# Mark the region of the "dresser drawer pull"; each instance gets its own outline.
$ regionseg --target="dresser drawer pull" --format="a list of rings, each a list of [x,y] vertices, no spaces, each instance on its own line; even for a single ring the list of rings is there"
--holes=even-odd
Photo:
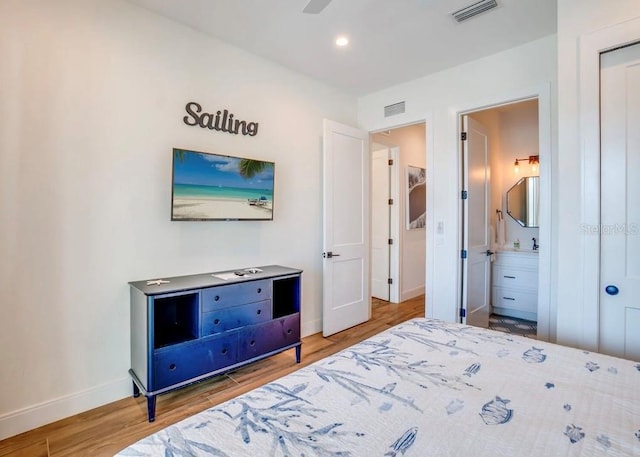
[[[258,288],[257,291],[258,294],[262,292],[262,289],[260,288]]]
[[[214,301],[219,301],[220,298],[219,295],[215,295],[217,296],[214,296]]]
[[[226,355],[228,351],[227,352],[227,348],[223,348],[221,352],[222,355]]]
[[[515,298],[507,297],[503,297],[503,299],[515,301]]]
[[[286,332],[289,336],[292,332],[292,329],[287,329],[287,332]]]
[[[251,347],[255,346],[256,343],[255,340],[251,340],[249,344],[250,344]]]
[[[502,277],[510,279],[516,279],[516,278],[515,276],[511,276],[505,275]]]
[[[172,363],[172,364],[169,365],[169,369],[170,371],[174,371],[176,369],[176,365]]]
[[[218,325],[220,322],[220,320],[219,319],[215,319],[214,321],[214,325]]]

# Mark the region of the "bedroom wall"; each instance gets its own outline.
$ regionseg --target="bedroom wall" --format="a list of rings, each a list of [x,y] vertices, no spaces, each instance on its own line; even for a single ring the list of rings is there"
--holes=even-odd
[[[428,207],[433,209],[427,216],[427,249],[430,253],[427,260],[426,298],[428,315],[450,321],[457,321],[458,294],[459,238],[459,164],[460,156],[457,138],[458,124],[457,110],[474,110],[508,100],[532,88],[550,87],[551,93],[555,95],[556,67],[556,36],[552,35],[509,50],[412,81],[360,98],[358,102],[358,116],[360,125],[367,130],[378,130],[415,122],[429,117],[433,118],[433,129],[429,129],[433,150],[428,144],[427,159]],[[388,118],[384,117],[383,107],[401,101],[406,101],[406,113]],[[555,96],[551,95],[553,113],[555,110]],[[441,234],[436,229],[439,225],[442,229]]]
[[[0,374],[0,439],[129,395],[129,281],[268,264],[280,264],[303,269],[302,321],[304,335],[321,330],[321,150],[322,118],[356,125],[356,99],[120,0],[7,0],[0,2],[0,225],[0,347],[3,353]],[[171,147],[178,147],[276,161],[275,208],[273,222],[170,222]],[[197,101],[210,111],[227,108],[239,118],[259,122],[259,133],[254,137],[233,135],[186,126],[182,121],[186,102]]]
[[[554,225],[557,235],[558,260],[555,274],[557,278],[558,325],[557,333],[558,342],[572,346],[590,348],[597,347],[597,334],[585,331],[585,325],[582,320],[585,310],[584,296],[582,280],[586,268],[583,256],[583,245],[589,234],[582,229],[582,206],[585,201],[585,192],[581,178],[581,170],[584,160],[581,145],[579,93],[580,63],[578,54],[580,38],[590,33],[640,17],[640,3],[636,0],[559,0],[558,5],[558,111],[559,145],[558,170],[562,172],[562,179],[558,181],[558,194],[557,217]]]

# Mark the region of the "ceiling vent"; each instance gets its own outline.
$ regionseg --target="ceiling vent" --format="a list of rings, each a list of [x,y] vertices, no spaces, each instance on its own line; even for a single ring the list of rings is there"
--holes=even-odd
[[[487,11],[497,7],[498,5],[497,0],[482,0],[468,6],[458,10],[451,13],[451,15],[458,23],[463,22],[476,16]]]
[[[387,117],[405,113],[406,109],[405,108],[405,103],[404,101],[393,104],[384,107],[384,116]]]

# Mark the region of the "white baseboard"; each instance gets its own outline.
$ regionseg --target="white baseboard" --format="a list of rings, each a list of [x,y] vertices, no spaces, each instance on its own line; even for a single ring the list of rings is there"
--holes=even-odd
[[[301,336],[303,337],[322,332],[322,319],[317,319],[309,322],[305,322],[301,324]]]
[[[58,420],[125,398],[132,393],[132,381],[128,376],[123,378],[82,391],[50,400],[18,410],[0,415],[0,440],[22,433]]]
[[[424,285],[411,289],[402,291],[401,294],[401,301],[405,301],[414,298],[423,294],[425,294],[425,286]]]

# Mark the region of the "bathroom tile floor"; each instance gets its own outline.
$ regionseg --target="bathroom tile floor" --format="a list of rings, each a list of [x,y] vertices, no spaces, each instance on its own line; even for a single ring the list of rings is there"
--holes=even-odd
[[[513,333],[535,339],[537,338],[537,323],[533,321],[498,315],[496,314],[491,314],[489,320],[489,329],[509,333]]]

